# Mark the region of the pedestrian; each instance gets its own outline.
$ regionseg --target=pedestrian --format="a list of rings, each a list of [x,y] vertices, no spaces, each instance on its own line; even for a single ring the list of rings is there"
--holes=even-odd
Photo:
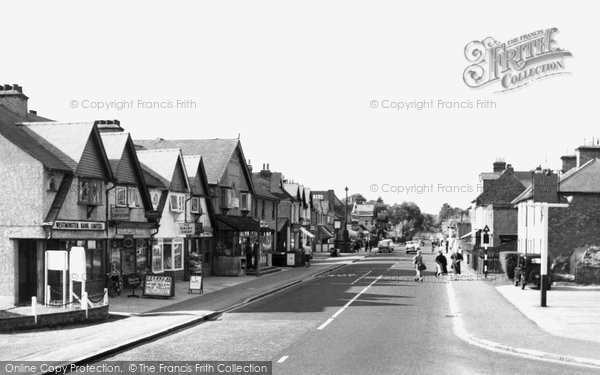
[[[447,275],[447,260],[445,256],[443,254],[442,250],[438,250],[438,255],[435,259],[437,270],[436,277],[438,277],[441,275]]]
[[[449,247],[449,243],[447,239],[445,242],[446,255],[448,253]]]
[[[307,246],[303,248],[303,256],[306,268],[310,266],[310,260],[312,256],[311,248]]]
[[[413,263],[415,267],[416,274],[415,281],[423,282],[423,278],[421,272],[426,269],[425,265],[424,265],[422,257],[421,252],[420,250],[417,250],[417,252],[413,259]]]
[[[252,268],[252,247],[250,242],[250,238],[247,238],[244,249],[245,253],[246,261],[246,269],[248,269]]]
[[[258,256],[259,250],[259,246],[258,241],[254,241],[254,243],[252,249],[252,254],[254,261],[254,265],[253,263],[254,269],[258,269],[259,260]]]
[[[461,274],[461,262],[463,259],[462,252],[463,251],[459,248],[456,252],[451,255],[452,263],[452,267],[454,271],[455,279],[459,278]]]
[[[434,253],[435,249],[435,244],[432,240],[431,247],[431,252]]]

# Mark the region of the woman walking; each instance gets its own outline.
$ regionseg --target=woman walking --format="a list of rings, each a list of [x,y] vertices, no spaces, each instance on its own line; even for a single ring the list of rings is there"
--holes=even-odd
[[[413,259],[413,264],[414,262],[416,274],[415,281],[423,282],[423,278],[421,273],[425,268],[425,264],[424,266],[422,256],[420,251],[419,249]]]
[[[460,278],[461,270],[461,262],[463,259],[462,252],[463,251],[459,248],[457,252],[456,252],[451,255],[452,263],[452,267],[454,271],[455,277],[453,278],[458,279]]]

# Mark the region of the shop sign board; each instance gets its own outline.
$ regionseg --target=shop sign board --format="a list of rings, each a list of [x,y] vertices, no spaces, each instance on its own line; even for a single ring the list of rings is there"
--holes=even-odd
[[[128,207],[123,207],[111,206],[110,216],[111,220],[118,220],[129,221],[130,219],[130,208]]]
[[[60,220],[56,220],[54,223],[52,228],[55,230],[82,230],[101,231],[105,231],[105,222],[85,221],[74,221]]]
[[[175,297],[174,281],[172,276],[168,275],[159,275],[155,274],[153,275],[145,275],[144,280],[144,284],[143,297]]]

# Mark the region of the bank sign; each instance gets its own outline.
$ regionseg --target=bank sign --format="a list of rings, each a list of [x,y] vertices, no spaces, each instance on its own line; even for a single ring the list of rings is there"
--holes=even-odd
[[[52,228],[55,230],[84,230],[101,231],[105,230],[105,222],[79,221],[74,221],[56,220],[54,223]]]
[[[480,41],[473,41],[466,45],[464,52],[465,57],[471,64],[463,71],[463,79],[466,85],[472,88],[478,88],[494,84],[501,86],[497,92],[509,91],[525,86],[543,78],[554,77],[568,73],[566,69],[565,58],[573,56],[570,51],[558,47],[556,39],[558,28],[550,28],[545,30],[541,29],[516,37],[505,42],[500,42],[491,37],[486,38]]]

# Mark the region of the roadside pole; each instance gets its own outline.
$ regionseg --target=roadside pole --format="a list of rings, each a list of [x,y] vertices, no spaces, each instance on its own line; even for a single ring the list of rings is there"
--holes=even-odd
[[[546,307],[547,303],[548,267],[548,221],[548,203],[541,203],[542,215],[542,237],[541,260],[541,272],[540,270],[541,277],[540,281],[541,301],[541,307]]]

